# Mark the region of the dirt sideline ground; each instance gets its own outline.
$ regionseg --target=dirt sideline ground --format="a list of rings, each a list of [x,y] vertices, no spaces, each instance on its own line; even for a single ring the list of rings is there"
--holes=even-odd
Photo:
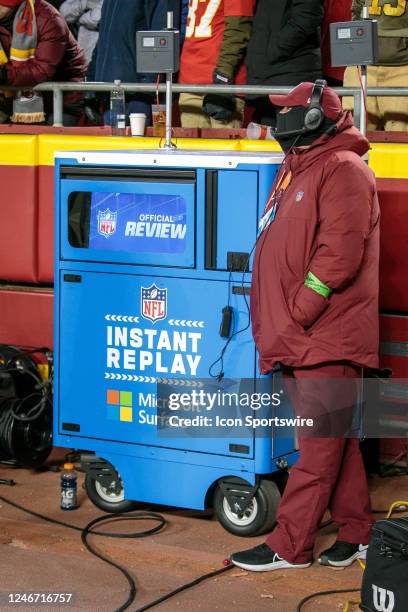
[[[89,554],[81,543],[80,534],[42,521],[11,507],[0,500],[0,610],[68,611],[113,612],[127,599],[127,581],[116,570]],[[188,581],[222,566],[222,562],[231,552],[248,548],[263,541],[262,537],[248,539],[238,538],[226,532],[210,514],[151,507],[166,518],[167,526],[163,531],[147,538],[129,540],[91,537],[93,542],[99,550],[127,568],[136,581],[138,590],[136,602],[128,609],[135,612],[139,607]],[[159,612],[193,611],[208,612],[233,610],[237,612],[296,612],[297,602],[310,593],[331,589],[358,588],[361,583],[362,572],[357,562],[349,568],[338,570],[324,568],[316,563],[307,570],[290,570],[267,573],[250,573],[235,569],[201,584],[154,608]],[[65,513],[59,509],[59,474],[49,471],[34,472],[0,466],[0,478],[13,478],[18,484],[14,487],[0,486],[0,495],[53,518],[82,526],[101,513],[88,500],[82,486],[82,475],[79,475],[79,510]],[[384,509],[395,499],[408,499],[408,476],[369,480],[374,508]],[[74,593],[70,605],[8,604],[9,593]],[[358,600],[358,593],[319,598],[305,605],[304,611],[340,611],[347,599]],[[316,555],[335,540],[335,526],[329,526],[320,531],[315,550]],[[110,529],[135,531],[150,528],[151,522],[133,522]],[[59,463],[62,453],[54,452],[50,463]]]

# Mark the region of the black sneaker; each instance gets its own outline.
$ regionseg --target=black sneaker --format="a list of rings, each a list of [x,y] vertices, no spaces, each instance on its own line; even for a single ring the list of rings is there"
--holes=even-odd
[[[318,560],[320,564],[328,566],[341,567],[346,567],[352,564],[357,559],[365,559],[368,546],[360,544],[354,544],[343,541],[336,541],[332,547],[322,552],[319,557]]]
[[[234,553],[230,558],[231,562],[238,567],[251,571],[268,571],[280,569],[297,568],[306,568],[310,566],[311,562],[300,564],[292,564],[283,559],[266,544],[265,543],[250,549],[236,553]]]

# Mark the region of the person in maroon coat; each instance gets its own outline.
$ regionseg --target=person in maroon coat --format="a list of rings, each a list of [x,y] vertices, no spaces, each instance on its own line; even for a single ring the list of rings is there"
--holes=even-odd
[[[275,181],[261,223],[255,256],[251,296],[253,333],[260,359],[260,371],[265,374],[280,364],[288,386],[288,392],[298,416],[314,418],[314,429],[308,433],[305,428],[298,432],[300,458],[292,469],[279,507],[276,526],[263,545],[231,555],[232,563],[245,569],[257,571],[308,567],[313,559],[313,548],[320,523],[326,510],[330,509],[332,518],[340,527],[337,543],[319,555],[319,562],[326,565],[346,566],[365,555],[373,522],[366,478],[357,437],[350,434],[358,380],[363,368],[378,368],[379,208],[374,175],[362,158],[369,148],[368,140],[354,127],[350,113],[342,110],[340,99],[322,80],[314,83],[302,83],[285,96],[270,96],[271,102],[279,108],[276,137],[287,155]]]
[[[0,83],[20,87],[25,90],[46,81],[80,81],[84,79],[86,71],[86,62],[84,53],[74,38],[60,13],[45,0],[0,0]],[[72,116],[72,121],[76,121],[76,116],[81,112],[77,94],[70,94],[65,97],[65,114]],[[20,104],[20,108],[14,108],[14,114],[21,118],[25,115],[30,123],[30,113],[26,112],[30,104],[30,99],[27,95]],[[46,112],[51,112],[52,94],[46,98]],[[39,117],[33,112],[34,120]]]

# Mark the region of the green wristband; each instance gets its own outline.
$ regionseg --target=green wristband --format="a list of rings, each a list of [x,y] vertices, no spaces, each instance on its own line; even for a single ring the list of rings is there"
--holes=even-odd
[[[311,271],[309,271],[305,280],[304,285],[321,295],[326,299],[330,296],[332,290],[315,276]]]

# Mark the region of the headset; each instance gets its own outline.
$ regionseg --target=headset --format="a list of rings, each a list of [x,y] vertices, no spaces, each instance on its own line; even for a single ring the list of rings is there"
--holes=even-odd
[[[304,118],[304,126],[307,132],[312,132],[320,128],[324,121],[325,117],[323,109],[321,105],[324,89],[327,85],[326,81],[322,79],[315,80],[315,82],[311,97],[310,103]]]
[[[325,119],[324,111],[321,105],[324,89],[327,85],[326,81],[322,79],[319,79],[315,81],[311,96],[309,105],[306,111],[304,119],[304,123],[302,127],[296,130],[292,130],[283,132],[278,132],[275,128],[271,133],[282,136],[300,135],[317,131],[322,125]]]

